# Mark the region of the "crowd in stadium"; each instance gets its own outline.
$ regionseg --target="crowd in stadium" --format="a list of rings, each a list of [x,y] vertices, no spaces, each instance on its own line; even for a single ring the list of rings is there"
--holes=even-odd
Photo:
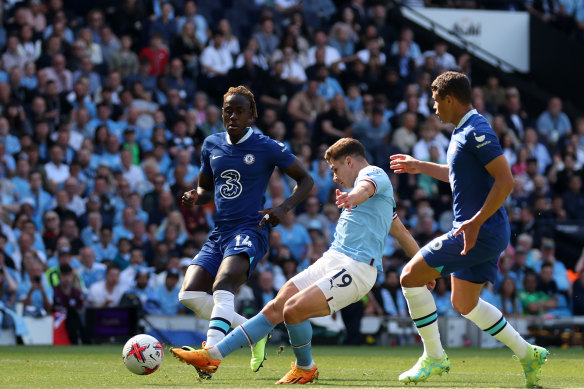
[[[221,120],[222,96],[230,86],[245,85],[255,94],[260,116],[252,128],[286,144],[312,174],[316,185],[308,198],[270,233],[270,250],[238,297],[239,311],[247,315],[259,311],[288,279],[320,257],[329,245],[340,212],[334,204],[335,183],[322,153],[339,138],[351,135],[365,144],[369,162],[388,170],[396,192],[397,214],[421,246],[451,228],[452,219],[450,186],[427,176],[395,175],[389,170],[389,156],[401,152],[422,160],[444,163],[452,126],[442,124],[433,113],[430,82],[444,70],[459,70],[472,78],[472,57],[466,53],[453,57],[446,42],[436,41],[430,48],[417,43],[412,29],[387,23],[388,11],[394,2],[266,0],[245,1],[125,0],[90,9],[87,4],[57,0],[1,1],[0,54],[0,312],[13,311],[18,302],[24,303],[24,315],[40,316],[67,311],[69,320],[83,322],[74,313],[86,307],[110,307],[139,300],[145,312],[155,314],[190,313],[176,299],[183,275],[213,227],[213,205],[184,209],[179,201],[183,193],[196,187],[200,164],[200,148],[206,136],[224,130]],[[491,122],[514,174],[515,188],[507,203],[513,239],[501,257],[497,282],[486,286],[482,297],[509,315],[545,315],[552,318],[584,314],[584,253],[571,270],[555,254],[554,223],[584,219],[583,165],[584,161],[584,117],[570,117],[562,111],[562,99],[554,96],[542,113],[524,109],[519,90],[492,74],[484,85],[473,85],[473,106]],[[388,235],[384,256],[385,271],[367,299],[350,308],[352,315],[409,315],[399,284],[399,272],[408,259]],[[560,0],[558,9],[549,9],[546,1],[513,1],[498,8],[526,9],[553,23],[563,17],[572,19],[570,34],[579,35],[584,27],[584,7],[570,9]],[[266,194],[266,207],[280,203],[292,190],[291,183],[275,171]],[[449,278],[439,279],[434,292],[439,315],[457,316],[450,303]],[[408,6],[480,6],[482,2],[426,1],[401,1]],[[2,327],[14,326],[15,315],[3,314]]]

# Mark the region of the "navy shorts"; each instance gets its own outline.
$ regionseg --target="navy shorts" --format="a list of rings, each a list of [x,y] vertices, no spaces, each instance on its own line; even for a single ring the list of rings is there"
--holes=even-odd
[[[249,277],[256,266],[266,253],[268,248],[268,235],[267,228],[258,229],[257,225],[255,225],[228,232],[220,232],[214,229],[200,251],[192,260],[192,264],[201,266],[206,270],[214,277],[216,276],[219,268],[223,259],[230,256],[245,253],[249,257],[250,265],[248,276]]]
[[[480,231],[475,246],[465,255],[460,254],[464,247],[463,234],[454,237],[455,228],[425,245],[421,250],[423,256],[427,264],[437,270],[444,276],[451,274],[456,278],[475,283],[482,283],[486,281],[495,282],[498,267],[497,265],[499,257],[509,243],[510,233],[509,225],[505,224],[502,228]]]

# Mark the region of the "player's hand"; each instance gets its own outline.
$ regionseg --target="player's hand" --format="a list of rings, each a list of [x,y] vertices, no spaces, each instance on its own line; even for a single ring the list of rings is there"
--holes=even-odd
[[[182,204],[184,207],[189,209],[193,207],[198,197],[198,194],[196,189],[194,189],[184,193],[182,197]]]
[[[354,201],[355,199],[347,192],[342,192],[338,189],[336,189],[336,204],[338,208],[345,208],[348,210],[346,211],[351,211],[352,207],[355,206]]]
[[[262,228],[265,223],[267,222],[273,227],[277,226],[281,221],[284,217],[286,212],[282,207],[278,206],[279,207],[269,208],[257,212],[265,216],[259,221],[258,228]]]
[[[408,155],[402,154],[396,154],[390,156],[390,169],[394,171],[394,173],[399,174],[403,173],[416,174],[420,173],[418,166],[418,160]]]
[[[452,234],[456,237],[462,233],[463,235],[464,245],[463,249],[460,254],[465,255],[475,246],[478,235],[480,229],[480,225],[476,222],[471,219],[470,220],[464,221],[459,228]]]
[[[436,284],[436,281],[434,280],[431,281],[426,284],[427,289],[431,291],[435,288]]]

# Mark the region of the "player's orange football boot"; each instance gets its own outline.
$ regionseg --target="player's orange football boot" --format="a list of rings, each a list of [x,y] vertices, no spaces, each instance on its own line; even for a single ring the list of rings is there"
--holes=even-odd
[[[212,359],[207,349],[194,350],[190,350],[183,348],[171,348],[170,350],[173,355],[178,359],[187,364],[194,366],[197,370],[201,372],[210,374],[215,373],[221,361]]]
[[[319,374],[316,363],[313,368],[309,370],[305,370],[300,368],[296,366],[295,362],[291,362],[291,369],[286,375],[276,382],[276,384],[296,384],[317,383]]]

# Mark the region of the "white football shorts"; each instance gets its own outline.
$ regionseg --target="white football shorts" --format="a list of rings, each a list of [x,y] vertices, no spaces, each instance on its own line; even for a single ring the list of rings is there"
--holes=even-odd
[[[327,250],[320,259],[303,271],[292,278],[291,280],[300,291],[309,287],[315,285],[321,289],[329,305],[331,314],[353,303],[358,301],[369,292],[376,282],[377,274],[377,268],[353,259],[344,254],[334,250]]]

